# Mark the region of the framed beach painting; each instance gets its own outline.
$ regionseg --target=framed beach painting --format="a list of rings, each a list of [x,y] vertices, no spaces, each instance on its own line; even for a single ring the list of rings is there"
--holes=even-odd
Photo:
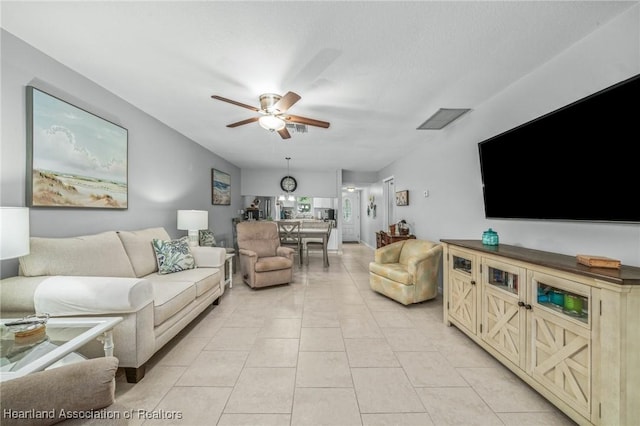
[[[216,169],[212,169],[212,205],[231,205],[231,196],[230,175],[226,173]]]
[[[128,130],[31,86],[27,86],[27,202],[30,207],[96,208],[105,209],[128,209]]]

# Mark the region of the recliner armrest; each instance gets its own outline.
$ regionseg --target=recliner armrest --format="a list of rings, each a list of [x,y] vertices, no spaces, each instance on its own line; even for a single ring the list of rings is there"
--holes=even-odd
[[[257,258],[257,253],[254,251],[248,249],[240,248],[239,250],[239,254],[242,255],[250,257],[254,257]]]
[[[285,257],[289,258],[293,257],[295,252],[296,252],[293,248],[281,246],[279,246],[276,250],[276,255]]]

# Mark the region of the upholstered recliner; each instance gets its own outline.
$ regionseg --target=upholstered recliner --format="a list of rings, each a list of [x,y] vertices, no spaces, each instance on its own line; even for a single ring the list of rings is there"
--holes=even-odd
[[[401,241],[376,249],[374,261],[369,264],[370,278],[370,287],[375,291],[406,305],[436,298],[438,289],[438,276],[440,268],[443,248],[441,244],[425,240],[409,239]]]
[[[290,283],[293,278],[294,249],[280,246],[279,230],[276,222],[268,221],[249,221],[237,223],[237,241],[239,249],[239,258],[242,277],[244,282],[253,288]]]

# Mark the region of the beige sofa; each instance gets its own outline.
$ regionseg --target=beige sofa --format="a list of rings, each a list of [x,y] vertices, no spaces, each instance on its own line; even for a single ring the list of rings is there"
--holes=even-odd
[[[195,261],[195,268],[173,273],[160,274],[151,240],[156,239],[165,241],[172,239],[163,228],[149,228],[137,231],[113,231],[71,238],[31,238],[30,254],[19,258],[19,276],[0,280],[0,314],[2,318],[14,318],[33,313],[48,313],[53,317],[76,316],[121,316],[124,320],[114,328],[114,354],[119,360],[119,365],[125,368],[128,382],[138,382],[144,375],[146,361],[210,305],[217,304],[224,291],[224,275],[225,249],[214,247],[191,247],[190,251]],[[102,345],[97,341],[79,350],[86,356],[95,357],[104,355]]]

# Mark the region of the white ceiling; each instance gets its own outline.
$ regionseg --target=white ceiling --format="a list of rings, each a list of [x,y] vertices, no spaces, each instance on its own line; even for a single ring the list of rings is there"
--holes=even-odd
[[[1,2],[1,27],[241,168],[285,168],[287,155],[291,157],[291,169],[377,171],[391,163],[399,154],[428,142],[437,131],[415,129],[439,108],[477,108],[481,103],[638,2],[592,1],[469,1],[281,2],[153,1],[131,2]],[[259,107],[258,95],[269,92],[283,94],[289,91],[297,92],[303,98],[291,108],[290,113],[331,122],[329,130],[310,126],[307,133],[292,133],[292,139],[284,140],[254,123],[232,129],[224,126],[257,115],[249,110],[210,98],[214,94]]]

